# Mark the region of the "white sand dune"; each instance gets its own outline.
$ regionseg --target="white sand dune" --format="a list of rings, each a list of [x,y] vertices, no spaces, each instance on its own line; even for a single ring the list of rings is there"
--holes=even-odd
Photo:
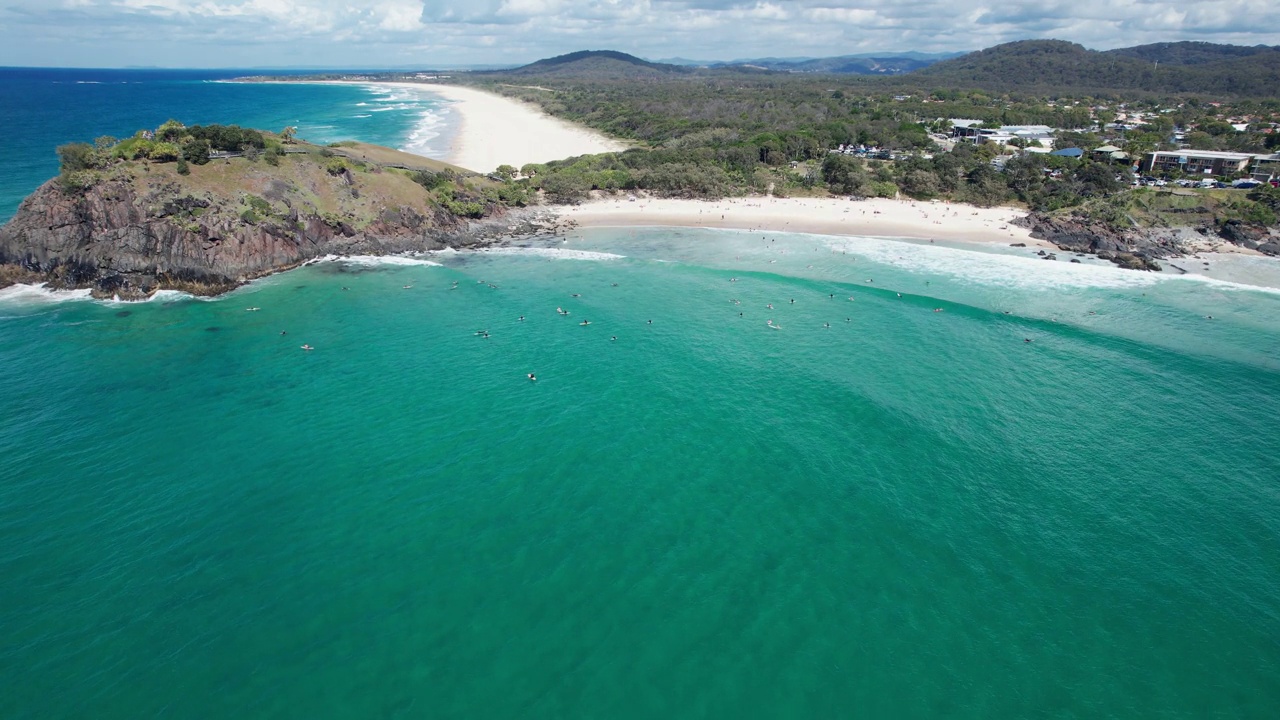
[[[420,83],[374,83],[379,86],[397,87],[429,92],[447,99],[460,119],[443,159],[447,162],[478,172],[490,172],[504,163],[519,168],[528,163],[542,163],[580,155],[619,151],[627,148],[624,143],[609,138],[593,130],[549,116],[537,107],[495,94],[467,87]]]

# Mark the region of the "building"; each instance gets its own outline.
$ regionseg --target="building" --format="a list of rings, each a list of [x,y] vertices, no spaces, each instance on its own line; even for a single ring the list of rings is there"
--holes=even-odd
[[[1252,154],[1212,151],[1181,150],[1177,151],[1159,151],[1146,154],[1141,165],[1142,169],[1148,172],[1172,172],[1179,171],[1188,175],[1224,177],[1246,172],[1257,156]]]
[[[1280,153],[1272,155],[1260,155],[1254,156],[1253,164],[1250,170],[1250,174],[1253,179],[1262,182],[1272,182],[1280,179]]]
[[[981,128],[981,120],[951,119],[952,126],[952,137],[958,141],[969,142],[975,144],[993,143],[999,145],[1008,145],[1014,140],[1021,140],[1021,145],[1034,145],[1038,143],[1045,148],[1053,148],[1055,139],[1052,128],[1043,125],[1025,126],[1002,126],[998,129]]]

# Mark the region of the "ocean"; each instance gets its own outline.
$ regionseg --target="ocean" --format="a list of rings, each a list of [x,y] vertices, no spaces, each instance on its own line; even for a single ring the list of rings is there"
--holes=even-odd
[[[321,261],[209,301],[166,292],[145,303],[103,302],[20,287],[0,292],[0,717],[516,717],[1273,718],[1280,693],[1280,295],[1270,261],[1235,260],[1237,275],[1273,279],[1251,284],[1038,260],[1022,249],[702,229],[593,229],[496,250]],[[334,103],[362,97],[340,87]]]
[[[426,92],[388,86],[238,83],[226,81],[249,74],[287,76],[297,71],[243,70],[114,70],[0,68],[0,128],[6,139],[5,173],[0,173],[0,224],[12,217],[22,199],[58,172],[57,146],[71,142],[91,142],[99,136],[128,137],[143,129],[153,129],[172,117],[186,124],[232,124],[274,131],[293,125],[301,139],[323,144],[352,138],[442,159],[454,118],[445,100]]]

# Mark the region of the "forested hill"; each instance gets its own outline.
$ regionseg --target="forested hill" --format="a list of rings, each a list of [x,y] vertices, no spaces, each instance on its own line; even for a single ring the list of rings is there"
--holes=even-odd
[[[656,77],[693,73],[693,68],[674,65],[650,62],[625,53],[613,51],[580,51],[538,61],[503,73],[509,75],[530,75],[565,78],[576,77],[592,79],[611,79]]]
[[[1274,97],[1280,87],[1280,50],[1272,48],[1246,48],[1247,54],[1232,46],[1215,46],[1204,43],[1175,43],[1102,52],[1089,50],[1077,44],[1053,40],[1036,40],[1007,43],[939,63],[904,77],[936,87],[980,88],[1004,92],[1091,93],[1113,91],[1142,91],[1156,93],[1198,93],[1220,96]]]
[[[1280,46],[1247,46],[1225,45],[1203,42],[1184,41],[1152,44],[1111,50],[1103,54],[1117,55],[1135,58],[1149,62],[1172,65],[1199,65],[1280,51]]]
[[[936,62],[936,58],[925,58],[887,55],[882,57],[856,56],[847,56],[799,60],[753,60],[734,63],[715,63],[708,66],[714,68],[754,68],[784,72],[869,75],[896,75],[910,72],[924,68]]]

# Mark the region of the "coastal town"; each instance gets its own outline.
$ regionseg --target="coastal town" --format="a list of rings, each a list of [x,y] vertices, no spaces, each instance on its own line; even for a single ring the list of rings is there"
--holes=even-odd
[[[1226,125],[1234,135],[1258,135],[1268,151],[1236,152],[1196,148],[1187,139],[1201,133],[1199,126],[1172,127],[1158,149],[1148,149],[1150,134],[1160,132],[1160,127],[1150,127],[1147,122],[1160,115],[1121,112],[1116,122],[1097,124],[1089,128],[1057,128],[1046,125],[998,125],[980,120],[952,118],[935,120],[932,127],[950,127],[947,133],[932,132],[929,136],[940,152],[950,152],[960,142],[990,149],[992,167],[1003,169],[1008,160],[1019,155],[1040,155],[1071,160],[1087,159],[1113,165],[1120,171],[1128,170],[1132,186],[1164,186],[1171,184],[1187,187],[1216,188],[1231,187],[1249,189],[1264,184],[1280,186],[1280,139],[1280,123],[1252,117],[1213,121],[1218,128]],[[898,160],[911,156],[910,152],[865,145],[841,144],[830,152],[871,160]],[[1077,142],[1095,136],[1101,145],[1081,148]],[[1137,133],[1143,138],[1135,143],[1126,139],[1126,133]],[[1106,107],[1092,108],[1099,115]],[[933,159],[929,152],[920,152],[927,159]],[[1068,139],[1060,142],[1059,135],[1068,135]]]

